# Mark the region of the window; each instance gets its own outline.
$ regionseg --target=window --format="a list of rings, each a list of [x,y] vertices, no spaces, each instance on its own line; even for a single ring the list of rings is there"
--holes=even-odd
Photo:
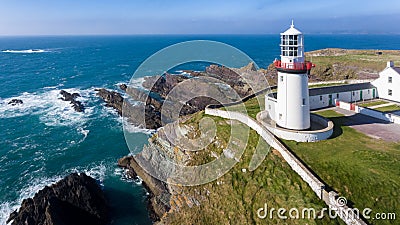
[[[279,114],[279,118],[281,121],[282,117],[282,114]]]
[[[282,56],[292,56],[297,57],[298,55],[298,46],[297,48],[298,42],[298,36],[296,35],[283,35],[281,41],[282,46],[281,48],[281,52]]]
[[[323,99],[323,96],[320,96],[320,101],[324,100]]]
[[[393,95],[391,94],[393,94],[391,89],[388,90],[388,95],[391,96]]]
[[[272,108],[270,104],[269,106],[269,110],[273,109]]]
[[[355,92],[352,92],[352,95],[355,96]]]
[[[392,77],[388,77],[388,83],[392,83]]]
[[[336,97],[339,98],[339,93],[338,94],[337,92]]]
[[[370,94],[370,90],[368,90],[368,94]]]
[[[284,81],[283,76],[280,76],[281,83],[282,82]]]
[[[302,105],[306,105],[306,101],[304,97],[302,100]]]

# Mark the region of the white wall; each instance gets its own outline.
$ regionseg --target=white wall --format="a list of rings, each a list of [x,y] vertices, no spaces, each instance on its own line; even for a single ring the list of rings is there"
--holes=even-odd
[[[400,116],[390,113],[381,112],[376,110],[371,109],[358,106],[354,104],[341,101],[339,101],[338,107],[343,109],[351,111],[379,119],[385,121],[393,123],[400,124]]]
[[[379,73],[380,77],[376,80],[372,82],[373,85],[377,87],[378,97],[381,98],[390,100],[400,102],[400,76],[393,68],[389,67],[388,67],[381,72]],[[388,96],[388,89],[392,90],[392,96]],[[392,77],[392,83],[389,83],[389,77]]]
[[[277,104],[276,121],[279,126],[290,129],[297,130],[302,130],[310,128],[310,108],[309,103],[308,80],[308,74],[292,74],[288,73],[278,72],[278,83]],[[305,103],[303,105],[303,98]]]
[[[268,96],[268,93],[265,97],[265,105],[266,111],[267,111],[269,115],[272,120],[276,121],[276,110],[277,110],[276,108],[277,100],[273,98]]]
[[[324,95],[310,96],[310,108],[311,110],[321,108],[328,107],[329,105],[329,94],[326,94]],[[331,103],[334,104],[334,103],[335,102]],[[322,96],[322,101],[321,99]]]
[[[347,102],[361,101],[360,91],[361,93],[362,91],[362,99],[364,100],[368,100],[373,99],[373,87],[372,89],[368,89],[360,90],[352,92],[351,91],[347,92],[335,93],[321,95],[311,96],[310,97],[310,109],[313,110],[330,106],[334,106],[336,100]],[[329,95],[332,95],[332,100],[331,105],[329,105]],[[339,98],[338,99],[337,94],[339,94]],[[322,101],[320,97],[320,96],[322,96]]]

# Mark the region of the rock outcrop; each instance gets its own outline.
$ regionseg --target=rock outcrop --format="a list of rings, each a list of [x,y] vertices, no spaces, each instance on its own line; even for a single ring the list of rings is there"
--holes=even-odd
[[[122,111],[124,99],[120,93],[114,91],[110,91],[106,89],[102,88],[101,89],[97,89],[94,91],[97,91],[97,95],[103,99],[106,103],[106,106],[114,108],[118,113],[121,117],[122,113]]]
[[[84,174],[73,173],[56,183],[41,190],[32,198],[23,200],[22,204],[19,210],[11,214],[8,221],[13,225],[21,225],[19,224],[34,225],[40,224],[47,225],[84,225],[88,224],[97,225],[103,225],[108,224],[108,211],[105,198],[101,189],[96,180]]]
[[[181,75],[172,75],[167,73],[163,76],[156,76],[146,77],[142,85],[142,86],[155,93],[158,93],[162,98],[166,98],[169,92],[179,83],[187,79],[188,79],[188,77]]]
[[[212,104],[236,102],[246,96],[253,94],[252,86],[247,83],[239,73],[245,73],[257,71],[255,65],[252,63],[239,69],[231,69],[223,66],[213,65],[207,67],[205,72],[185,71],[188,75],[175,75],[167,73],[162,76],[157,76],[145,77],[142,86],[148,90],[133,88],[125,84],[119,84],[120,89],[128,95],[126,100],[121,94],[117,92],[104,89],[97,89],[97,94],[106,102],[106,106],[116,109],[119,115],[125,117],[132,124],[143,128],[152,129],[160,128],[164,124],[176,121],[176,117],[189,115],[205,109],[206,106]],[[258,76],[250,75],[245,79],[260,79]],[[163,107],[167,101],[169,107]],[[191,77],[196,77],[196,79],[188,79]],[[253,83],[263,83],[261,82],[253,81]],[[137,103],[132,105],[132,101]]]
[[[81,97],[79,93],[72,93],[72,94],[64,90],[61,90],[60,93],[63,96],[60,99],[64,101],[69,101],[72,105],[73,109],[78,112],[82,112],[84,111],[84,107],[82,103],[80,101],[76,100],[77,97]]]
[[[23,101],[20,99],[12,99],[12,100],[8,102],[8,104],[14,106],[19,104],[23,104]]]

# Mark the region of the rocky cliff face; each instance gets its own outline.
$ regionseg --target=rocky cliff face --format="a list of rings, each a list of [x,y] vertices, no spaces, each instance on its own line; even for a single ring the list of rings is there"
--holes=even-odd
[[[143,181],[144,185],[150,194],[149,202],[149,206],[153,220],[163,222],[162,218],[170,212],[176,212],[185,207],[199,206],[200,202],[204,200],[204,194],[186,194],[183,188],[179,186],[168,184],[153,177],[149,174],[156,175],[160,177],[168,178],[168,174],[173,170],[172,165],[160,164],[163,158],[183,164],[194,163],[194,155],[190,152],[182,151],[177,148],[171,143],[171,139],[177,139],[175,132],[179,123],[178,121],[171,123],[161,124],[160,119],[161,110],[165,101],[177,102],[194,92],[197,97],[187,100],[180,110],[179,116],[190,115],[205,109],[206,105],[222,103],[213,98],[207,96],[225,97],[225,103],[235,102],[248,95],[253,94],[253,90],[247,82],[259,83],[257,79],[265,79],[262,76],[258,77],[251,74],[246,77],[250,80],[245,81],[238,73],[254,72],[256,69],[254,63],[239,69],[231,69],[215,65],[209,66],[205,72],[186,71],[192,77],[196,77],[200,79],[189,79],[185,76],[165,74],[164,76],[160,76],[146,77],[143,85],[149,92],[125,86],[121,88],[134,100],[145,103],[140,107],[146,107],[146,111],[145,120],[156,121],[158,126],[152,126],[157,128],[161,127],[153,137],[149,139],[149,144],[144,147],[142,152],[134,156],[129,156],[122,158],[118,161],[118,165],[127,169],[128,176],[134,177],[139,176]],[[130,119],[134,114],[136,118],[140,118],[139,111],[135,110],[140,106],[131,107],[125,104],[123,115]],[[238,94],[226,97],[224,92],[227,88],[227,84]],[[209,82],[205,82],[189,83],[195,80],[201,80],[206,77],[214,78]],[[173,112],[163,111],[165,118],[171,118]],[[173,89],[183,82],[188,82],[184,85],[180,85],[178,91]],[[196,130],[192,127],[186,127],[187,131]],[[180,122],[184,120],[182,116]]]
[[[166,74],[159,76],[146,77],[142,85],[146,90],[137,89],[124,84],[120,85],[120,89],[129,96],[125,99],[120,93],[104,89],[97,89],[97,94],[106,102],[106,106],[116,109],[120,116],[126,117],[132,124],[143,128],[152,129],[160,128],[164,124],[175,121],[176,115],[181,116],[190,115],[199,111],[204,110],[206,106],[211,104],[235,102],[248,95],[253,93],[252,88],[242,78],[238,73],[245,71],[255,71],[254,63],[249,65],[238,70],[226,68],[222,66],[212,65],[207,68],[205,72],[189,72],[191,77],[197,77],[200,79],[191,79],[187,76]],[[237,95],[226,96],[228,85]],[[177,107],[174,108],[162,108],[165,102]],[[141,102],[141,104],[132,105],[130,100]],[[258,79],[257,76],[251,76],[251,80]],[[185,85],[178,85],[185,81]],[[225,99],[221,101],[214,98]],[[213,78],[213,80],[207,80],[207,78]],[[187,96],[195,96],[188,99]],[[171,95],[172,89],[174,91]]]
[[[94,179],[84,174],[73,173],[53,185],[48,186],[36,193],[34,197],[23,200],[22,204],[19,210],[10,214],[9,222],[12,221],[11,225],[17,225],[21,224],[30,225],[35,225],[39,224],[48,225],[78,225],[83,224],[104,225],[108,223],[108,212],[104,195],[100,187]]]

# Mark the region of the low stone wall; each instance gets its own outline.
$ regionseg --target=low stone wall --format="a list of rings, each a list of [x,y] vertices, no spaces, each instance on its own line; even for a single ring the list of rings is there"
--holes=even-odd
[[[337,200],[338,196],[336,192],[332,191],[329,192],[325,191],[325,184],[315,176],[313,172],[311,171],[291,152],[271,133],[259,122],[242,113],[222,110],[215,108],[205,108],[205,114],[239,121],[247,125],[254,130],[272,147],[278,151],[293,170],[306,182],[319,198],[323,200],[330,208],[338,211],[340,217],[346,224],[351,225],[366,225],[366,223],[360,219],[351,214],[352,212],[347,205],[341,206],[337,204]],[[350,215],[346,214],[346,213],[350,212]]]
[[[255,120],[241,113],[216,109],[205,108],[205,114],[221,117],[226,119],[230,119],[237,120],[247,125],[254,130],[272,147],[278,151],[295,172],[299,174],[304,181],[306,181],[319,198],[322,198],[322,191],[325,185],[320,181],[303,165],[299,159],[298,159],[289,151],[282,145],[280,141],[275,138],[262,124]]]
[[[364,107],[358,106],[356,104],[344,102],[339,100],[336,104],[337,107],[365,115],[382,120],[388,122],[393,123],[400,124],[400,116],[391,113],[387,113]]]
[[[312,131],[298,131],[290,130],[282,128],[275,126],[273,126],[267,122],[265,122],[265,117],[266,111],[257,114],[257,120],[272,133],[278,137],[287,140],[292,140],[298,142],[314,142],[318,141],[325,140],[332,136],[333,132],[334,124],[330,121],[320,116],[315,114],[311,114],[311,123],[317,123],[326,128]]]

